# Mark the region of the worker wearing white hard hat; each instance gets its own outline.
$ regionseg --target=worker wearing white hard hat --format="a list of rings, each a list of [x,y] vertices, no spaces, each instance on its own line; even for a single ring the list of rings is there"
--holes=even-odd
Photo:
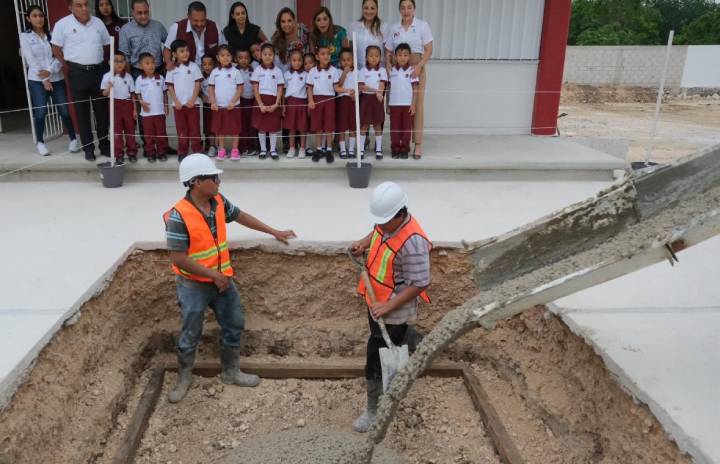
[[[230,260],[226,223],[236,222],[248,228],[269,234],[285,244],[296,235],[292,230],[277,230],[238,208],[219,193],[220,175],[223,171],[217,168],[212,159],[203,154],[192,154],[183,159],[179,168],[179,179],[188,189],[186,196],[164,215],[166,227],[166,240],[176,278],[177,297],[181,307],[182,327],[177,346],[179,369],[178,382],[167,398],[172,402],[178,402],[185,396],[192,382],[192,372],[197,348],[201,338],[205,309],[210,306],[214,311],[216,319],[222,328],[220,357],[222,366],[221,380],[225,383],[251,387],[259,384],[259,378],[240,371],[239,360],[241,336],[244,329],[244,311],[237,288],[232,279],[233,271]]]
[[[420,301],[430,302],[426,292],[430,282],[430,253],[432,244],[418,222],[408,211],[408,197],[398,184],[391,182],[385,182],[376,187],[372,193],[370,204],[370,218],[375,225],[372,232],[362,239],[352,244],[350,251],[356,256],[361,256],[368,250],[365,267],[370,278],[372,292],[368,292],[361,278],[357,291],[364,296],[369,308],[368,317],[370,332],[367,347],[365,373],[367,384],[367,408],[352,426],[357,432],[366,432],[375,418],[377,407],[382,390],[382,372],[380,364],[379,349],[386,346],[376,319],[383,317],[392,342],[396,344],[409,343],[411,353],[419,336],[412,326],[417,320],[417,309]]]

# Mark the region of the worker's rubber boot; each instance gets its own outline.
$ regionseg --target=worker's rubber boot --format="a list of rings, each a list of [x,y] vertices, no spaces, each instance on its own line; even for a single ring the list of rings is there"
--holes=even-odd
[[[245,373],[241,371],[239,363],[240,353],[240,348],[224,347],[221,347],[220,356],[222,367],[221,381],[224,383],[236,385],[244,387],[256,387],[260,382],[259,376]]]
[[[362,433],[366,433],[374,421],[376,417],[379,400],[383,390],[382,379],[371,380],[367,379],[367,406],[364,412],[353,422],[353,429],[357,432]]]
[[[171,403],[177,403],[185,397],[192,383],[192,371],[195,359],[195,352],[185,354],[178,352],[178,363],[179,367],[178,372],[178,380],[176,385],[168,395],[168,401]]]
[[[422,341],[424,339],[424,335],[417,331],[414,325],[408,325],[403,341],[402,340],[401,345],[406,344],[408,347],[409,354],[414,354],[418,346]]]

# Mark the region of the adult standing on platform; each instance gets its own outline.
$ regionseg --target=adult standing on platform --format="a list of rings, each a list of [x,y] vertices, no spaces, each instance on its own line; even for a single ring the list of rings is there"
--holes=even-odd
[[[151,11],[147,0],[132,0],[132,20],[121,28],[118,49],[124,53],[130,66],[130,72],[134,79],[142,74],[139,57],[143,53],[150,53],[155,59],[156,68],[159,74],[164,74],[163,59],[163,45],[168,36],[167,31],[163,24],[158,21],[151,19]]]
[[[268,40],[266,35],[258,25],[251,23],[247,8],[244,3],[239,1],[232,4],[229,13],[228,25],[223,29],[223,34],[228,43],[233,57],[238,50],[250,50],[251,45],[262,43]]]
[[[46,156],[50,153],[44,142],[45,119],[47,112],[47,105],[51,96],[70,138],[69,151],[74,153],[80,150],[72,121],[69,115],[65,86],[60,62],[53,57],[50,41],[51,37],[46,16],[41,7],[34,5],[29,7],[26,13],[26,31],[20,35],[21,52],[28,69],[27,74],[36,139],[36,147],[40,155]]]
[[[365,66],[366,56],[366,51],[369,46],[376,46],[380,48],[382,54],[380,62],[385,63],[384,53],[385,49],[385,42],[388,35],[388,25],[379,18],[378,11],[378,0],[364,0],[362,4],[362,15],[360,19],[351,23],[349,30],[349,35],[351,39],[354,32],[357,34],[357,63],[360,70]]]
[[[95,160],[91,118],[91,103],[95,115],[98,143],[102,156],[110,156],[110,142],[108,138],[109,107],[107,98],[101,96],[100,84],[103,76],[108,69],[103,60],[105,48],[109,48],[110,36],[104,23],[98,18],[91,16],[87,0],[69,0],[71,14],[57,22],[51,41],[54,55],[68,70],[68,80],[76,110],[81,141],[85,154],[85,159],[89,161]]]
[[[414,67],[413,78],[419,78],[417,99],[413,127],[413,134],[414,148],[413,159],[420,159],[422,155],[423,134],[424,126],[424,97],[427,81],[426,65],[432,56],[433,50],[433,37],[429,24],[415,16],[416,10],[415,0],[400,0],[399,6],[401,18],[400,22],[391,25],[386,40],[386,51],[388,58],[388,68],[393,62],[393,51],[400,43],[407,43],[411,48],[411,55],[410,64]]]
[[[171,58],[171,44],[177,39],[181,39],[188,43],[190,51],[190,61],[195,62],[198,66],[202,66],[202,57],[206,54],[216,56],[218,46],[226,43],[226,42],[215,22],[207,19],[207,11],[205,5],[199,1],[194,1],[189,4],[187,12],[187,18],[179,21],[171,26],[164,46],[163,55],[167,70],[172,70],[175,66]]]
[[[285,7],[280,10],[275,21],[276,30],[272,36],[271,42],[284,68],[288,68],[290,55],[291,51],[299,51],[304,54],[309,51],[309,32],[307,27],[303,24],[298,22],[295,14],[292,9]]]
[[[320,47],[328,47],[331,56],[330,61],[333,66],[339,67],[340,56],[342,49],[349,47],[349,42],[346,29],[333,23],[333,19],[330,10],[326,7],[320,7],[315,14],[313,18],[313,28],[310,36],[311,50],[313,53],[317,54]]]
[[[95,8],[96,16],[101,19],[107,28],[109,35],[115,39],[115,44],[119,44],[119,36],[121,28],[128,22],[118,16],[111,0],[95,0]],[[108,58],[106,57],[106,62]]]

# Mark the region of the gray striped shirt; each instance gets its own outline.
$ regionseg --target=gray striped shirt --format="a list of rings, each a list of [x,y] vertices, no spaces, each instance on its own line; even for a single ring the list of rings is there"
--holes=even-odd
[[[431,283],[430,266],[430,243],[424,238],[418,235],[414,235],[408,239],[395,257],[393,269],[396,286],[393,296],[400,293],[408,286],[426,287]],[[417,319],[417,313],[418,299],[414,299],[383,317],[387,324],[393,324],[414,323]],[[403,226],[410,222],[409,214]],[[386,240],[395,234],[388,234]]]

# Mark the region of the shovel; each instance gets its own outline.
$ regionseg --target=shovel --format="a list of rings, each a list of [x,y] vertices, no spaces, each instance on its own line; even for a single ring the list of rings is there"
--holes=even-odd
[[[380,348],[379,353],[381,365],[383,386],[383,391],[387,391],[390,383],[393,378],[402,367],[408,362],[409,358],[408,346],[404,345],[398,346],[393,343],[387,331],[385,323],[382,317],[376,319],[387,348]],[[376,300],[369,276],[365,267],[364,263],[357,258],[348,250],[349,256],[359,269],[361,273],[361,279],[363,280],[370,302],[374,304]]]

